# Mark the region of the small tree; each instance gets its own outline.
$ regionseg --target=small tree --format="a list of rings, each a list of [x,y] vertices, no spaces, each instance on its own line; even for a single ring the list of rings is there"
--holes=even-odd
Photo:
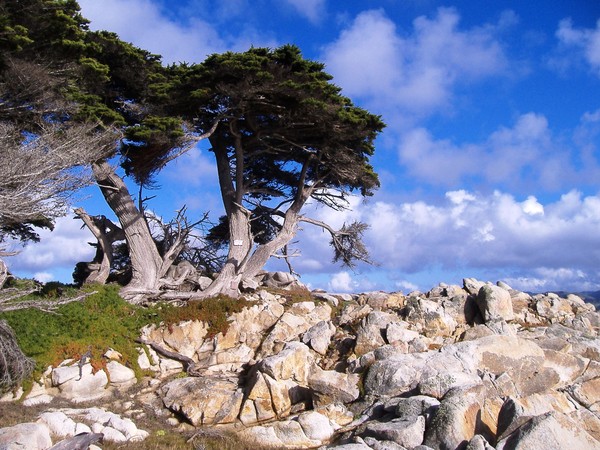
[[[296,46],[287,45],[274,50],[255,48],[243,53],[230,52],[210,56],[204,63],[187,68],[179,77],[180,82],[172,96],[172,111],[192,120],[198,133],[205,133],[218,124],[209,137],[217,166],[220,190],[226,215],[220,230],[226,230],[229,246],[227,260],[215,281],[202,295],[222,293],[237,296],[239,283],[244,279],[254,277],[262,268],[268,259],[286,246],[297,232],[298,224],[303,221],[322,226],[332,234],[332,241],[342,261],[349,263],[355,258],[366,259],[365,251],[353,252],[349,240],[359,238],[364,227],[355,225],[339,231],[302,215],[301,210],[309,199],[336,209],[344,209],[348,193],[355,191],[367,197],[379,186],[378,178],[368,161],[374,150],[374,140],[384,125],[379,117],[353,105],[331,81],[332,77],[324,71],[323,64],[304,59]],[[137,171],[136,158],[130,158],[132,171]]]

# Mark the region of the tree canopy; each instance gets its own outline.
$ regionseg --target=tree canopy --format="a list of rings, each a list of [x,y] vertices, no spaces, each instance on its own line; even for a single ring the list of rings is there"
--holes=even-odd
[[[358,223],[346,224],[339,231],[300,213],[309,200],[338,210],[347,207],[346,197],[353,192],[369,197],[380,185],[369,159],[373,155],[375,138],[385,126],[380,117],[354,105],[332,81],[323,64],[303,58],[299,48],[290,44],[274,49],[261,48],[212,55],[200,64],[161,65],[161,57],[120,40],[113,32],[91,32],[75,0],[0,0],[0,122],[8,138],[0,140],[2,155],[27,164],[27,154],[48,155],[48,162],[38,158],[41,164],[50,166],[61,158],[54,151],[68,146],[70,156],[54,175],[33,180],[39,185],[51,186],[45,197],[28,184],[21,191],[29,193],[33,214],[7,219],[10,208],[0,202],[3,230],[24,237],[35,237],[30,225],[50,224],[64,209],[68,195],[80,185],[60,177],[76,173],[68,169],[78,165],[89,165],[108,205],[118,217],[129,248],[133,272],[132,282],[138,291],[155,289],[183,246],[184,232],[167,251],[158,252],[149,229],[140,198],[137,207],[125,184],[105,158],[119,155],[123,169],[142,187],[152,186],[155,175],[170,161],[187,151],[194,142],[208,137],[216,163],[225,216],[207,236],[214,242],[229,246],[227,262],[210,293],[221,292],[226,284],[234,293],[240,280],[254,276],[270,256],[287,247],[301,221],[321,226],[331,234],[336,259],[351,266],[356,259],[368,260],[368,251],[359,243],[366,226]],[[0,199],[17,192],[18,182],[0,183]],[[63,206],[55,214],[41,207],[54,204]],[[46,182],[59,180],[60,188]],[[94,219],[82,210],[81,217]]]
[[[171,102],[165,108],[172,115],[179,115],[192,125],[196,134],[214,130],[208,139],[217,164],[220,188],[226,215],[219,226],[212,230],[211,236],[229,244],[229,259],[237,276],[244,272],[252,276],[266,261],[263,253],[271,254],[285,245],[294,234],[298,221],[306,219],[298,214],[309,199],[337,209],[345,208],[347,195],[353,191],[368,197],[379,187],[378,177],[369,162],[374,150],[374,139],[385,126],[380,117],[354,105],[332,81],[323,64],[303,58],[298,46],[286,45],[276,49],[254,48],[242,53],[229,52],[210,56],[201,64],[169,68],[176,76],[169,95]],[[158,160],[149,160],[141,149],[127,154],[127,163],[133,173],[143,173]],[[339,235],[333,242],[337,252],[345,252],[347,257],[337,257],[348,264],[358,254],[344,251],[352,247]],[[354,226],[352,237],[357,238],[364,228]],[[251,258],[254,242],[260,245]],[[286,221],[291,229],[282,234]]]

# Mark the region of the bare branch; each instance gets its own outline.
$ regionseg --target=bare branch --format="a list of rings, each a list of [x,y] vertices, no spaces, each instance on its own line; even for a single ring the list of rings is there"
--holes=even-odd
[[[336,230],[325,222],[306,217],[303,217],[299,220],[311,224],[321,227],[330,233],[331,237],[330,245],[334,248],[334,262],[341,261],[343,265],[352,268],[356,265],[356,261],[362,261],[370,264],[374,264],[370,259],[369,253],[366,247],[362,241],[362,236],[368,228],[367,224],[356,221],[348,225],[344,224],[340,230]]]
[[[59,306],[74,302],[81,301],[89,296],[97,293],[97,291],[93,291],[91,292],[82,294],[76,297],[65,298],[51,301],[43,300],[30,300],[11,303],[2,303],[0,306],[0,312],[5,312],[33,308],[46,312],[54,312]],[[23,294],[18,297],[21,297],[26,294]]]

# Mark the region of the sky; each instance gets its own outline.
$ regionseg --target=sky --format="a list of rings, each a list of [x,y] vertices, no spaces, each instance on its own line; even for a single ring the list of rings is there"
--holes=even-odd
[[[291,261],[306,285],[335,292],[396,291],[428,290],[439,283],[460,284],[465,276],[493,282],[502,280],[516,289],[538,292],[562,290],[579,291],[600,290],[600,0],[474,1],[403,0],[180,0],[80,0],[83,15],[91,20],[90,28],[115,31],[122,39],[162,56],[165,63],[200,62],[210,53],[247,50],[250,46],[274,48],[287,43],[299,45],[304,57],[323,62],[334,81],[354,103],[382,116],[388,126],[377,140],[373,164],[381,179],[381,188],[372,198],[350,198],[350,209],[340,213],[309,205],[304,213],[338,226],[355,219],[371,225],[364,238],[375,265],[358,265],[353,271],[333,264],[327,234],[304,225],[293,244],[303,255]],[[215,218],[223,211],[216,185],[215,162],[202,144],[168,166],[158,177],[161,188],[148,206],[167,219],[185,203],[191,216],[209,211]],[[20,254],[7,261],[15,275],[68,281],[76,261],[92,260],[91,235],[71,216],[59,220],[53,233],[41,232],[42,242],[22,248]],[[110,215],[96,188],[89,188],[76,201],[90,213]],[[271,270],[285,269],[280,263],[269,264]]]

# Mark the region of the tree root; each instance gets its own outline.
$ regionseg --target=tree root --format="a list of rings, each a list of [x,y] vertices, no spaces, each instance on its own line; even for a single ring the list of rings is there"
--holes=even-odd
[[[191,376],[198,376],[200,375],[196,366],[196,362],[192,359],[179,353],[173,352],[163,348],[157,344],[140,338],[134,341],[148,346],[161,355],[174,360],[181,362],[184,366],[184,370]]]

